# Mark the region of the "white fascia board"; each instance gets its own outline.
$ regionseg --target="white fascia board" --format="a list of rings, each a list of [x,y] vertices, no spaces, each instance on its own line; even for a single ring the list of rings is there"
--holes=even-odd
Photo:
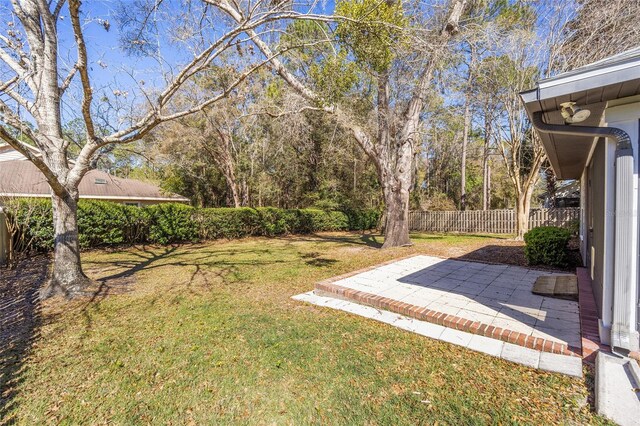
[[[185,202],[189,202],[189,199],[182,197],[178,198],[158,197],[141,197],[133,196],[129,197],[117,196],[104,196],[84,195],[80,195],[80,199],[114,200],[125,201],[164,201]],[[0,193],[0,197],[27,198],[48,198],[52,196],[49,194],[42,194],[20,193]]]
[[[611,73],[628,70],[635,67],[640,67],[640,59],[635,59],[628,62],[585,71],[573,73],[569,72],[564,78],[562,75],[539,81],[538,85],[540,89],[543,89],[576,81],[591,78],[602,76]]]
[[[49,194],[41,194],[21,193],[0,193],[0,197],[15,198],[48,198],[52,196]]]
[[[175,198],[165,197],[149,197],[127,196],[104,196],[84,195],[80,195],[80,198],[91,199],[117,200],[127,200],[138,201],[136,200],[145,201],[166,201],[185,202],[189,202],[189,199],[182,197]]]
[[[556,79],[538,82],[538,90],[534,93],[539,101],[572,94],[617,84],[622,84],[625,82],[640,79],[640,59],[633,62],[585,72]]]

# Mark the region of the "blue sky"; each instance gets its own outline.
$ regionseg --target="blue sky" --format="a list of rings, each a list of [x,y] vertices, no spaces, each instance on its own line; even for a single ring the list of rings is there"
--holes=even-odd
[[[85,28],[85,37],[87,42],[92,78],[98,88],[112,83],[116,72],[123,68],[137,70],[136,78],[141,78],[151,84],[161,69],[160,65],[153,59],[127,55],[120,47],[119,39],[121,34],[118,27],[118,10],[122,5],[126,6],[130,3],[126,0],[104,0],[100,1],[83,1],[82,10],[86,21]],[[61,53],[73,47],[73,39],[68,18],[68,13],[66,9],[63,13],[63,22],[60,23],[62,48]],[[177,64],[185,61],[190,57],[175,46],[171,46],[167,43],[162,46],[166,62]],[[334,9],[334,2],[330,1],[318,6],[317,11],[329,13]],[[132,79],[118,71],[116,77],[120,85],[132,84]],[[168,2],[168,8],[180,8],[180,3],[175,1]],[[101,22],[108,21],[111,25],[107,32]]]
[[[144,81],[144,89],[148,90],[153,87],[160,89],[166,86],[162,76],[170,71],[179,69],[180,65],[191,59],[194,55],[177,45],[169,43],[169,39],[161,29],[163,36],[154,38],[154,42],[159,43],[163,58],[166,63],[162,64],[153,58],[129,55],[121,49],[118,13],[122,7],[134,6],[133,1],[121,0],[107,0],[97,1],[93,0],[83,2],[81,11],[84,25],[84,34],[88,50],[90,73],[95,95],[94,99],[98,101],[105,96],[114,99],[114,91],[127,92],[126,97],[121,96],[122,103],[132,105],[144,102],[142,92],[138,86],[139,81]],[[61,61],[71,67],[75,54],[75,45],[67,7],[62,12],[59,24],[60,46],[59,50]],[[164,1],[163,12],[178,19],[183,7],[182,1]],[[69,101],[68,105],[62,105],[67,120],[78,114],[74,102]],[[334,1],[322,3],[315,8],[319,12],[331,13],[334,7]],[[211,38],[215,38],[217,31],[224,31],[222,24],[219,28],[212,28]],[[110,23],[108,32],[105,28],[104,22]],[[170,24],[180,24],[180,21],[175,21]],[[196,0],[193,5],[201,6]]]

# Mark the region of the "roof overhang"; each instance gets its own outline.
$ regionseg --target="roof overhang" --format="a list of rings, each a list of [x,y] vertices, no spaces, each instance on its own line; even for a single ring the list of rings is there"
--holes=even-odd
[[[640,49],[636,49],[594,64],[547,79],[540,81],[535,89],[520,93],[520,95],[530,118],[537,112],[542,111],[545,122],[551,124],[565,124],[560,112],[562,103],[571,101],[591,111],[590,117],[578,125],[589,126],[603,126],[604,111],[609,101],[640,95]],[[595,140],[589,137],[559,135],[538,133],[553,169],[559,179],[579,179],[586,165]]]

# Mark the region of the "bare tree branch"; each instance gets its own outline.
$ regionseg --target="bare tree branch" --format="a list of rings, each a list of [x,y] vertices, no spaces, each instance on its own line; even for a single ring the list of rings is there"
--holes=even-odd
[[[246,30],[246,32],[265,56],[273,58],[271,62],[277,73],[295,90],[307,100],[317,104],[322,102],[321,97],[293,75],[273,53],[271,49],[256,33],[253,29]],[[352,130],[353,135],[365,152],[371,156],[376,156],[376,151],[371,140],[360,126],[355,125],[346,112],[342,111],[335,105],[331,105],[323,108],[326,112],[334,113],[341,125]],[[225,12],[237,23],[241,23],[246,19],[243,15],[240,8],[237,4],[233,5],[226,0],[205,0],[206,2],[216,6]],[[295,18],[316,19],[316,15],[307,15],[295,14]],[[319,21],[326,21],[326,17],[321,17]]]
[[[91,105],[93,97],[92,89],[87,68],[87,54],[85,41],[82,32],[79,15],[80,0],[69,0],[69,6],[70,14],[77,50],[78,59],[74,69],[78,70],[81,79],[83,96],[82,107],[82,113],[87,134],[87,141],[93,141],[96,137],[92,114],[91,113]]]
[[[69,72],[65,79],[63,81],[60,86],[60,94],[62,95],[70,85],[78,70],[79,66],[77,63],[76,63]]]

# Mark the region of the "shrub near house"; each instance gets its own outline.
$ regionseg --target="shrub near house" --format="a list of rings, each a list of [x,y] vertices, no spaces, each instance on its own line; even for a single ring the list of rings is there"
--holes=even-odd
[[[524,235],[525,245],[525,255],[530,266],[539,264],[551,266],[565,267],[569,265],[568,243],[571,237],[571,231],[563,228],[553,227],[538,227],[531,230]]]
[[[240,238],[250,236],[271,236],[287,234],[302,234],[320,231],[358,230],[372,229],[377,226],[380,214],[377,210],[326,211],[314,209],[241,208],[196,208],[180,204],[159,204],[141,208],[108,202],[81,199],[79,203],[78,220],[81,247],[86,248],[108,245],[146,243],[166,244],[224,238]],[[53,233],[51,202],[45,199],[19,199],[6,204],[10,222],[19,225],[16,237],[29,242],[23,250],[48,251],[53,248]]]

